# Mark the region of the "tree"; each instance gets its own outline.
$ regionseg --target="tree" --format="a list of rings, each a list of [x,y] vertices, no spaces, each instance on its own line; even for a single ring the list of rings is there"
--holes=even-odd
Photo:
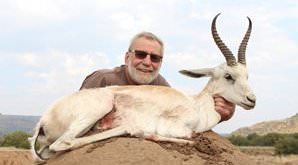
[[[4,138],[2,137],[0,137],[0,147],[1,147],[4,140]]]
[[[284,137],[283,136],[282,134],[274,133],[270,133],[266,135],[264,135],[264,145],[267,146],[274,146],[276,143],[277,142]]]
[[[246,137],[241,136],[237,135],[233,135],[227,139],[229,139],[229,142],[230,140],[232,144],[240,146],[248,146],[249,144],[249,142],[246,138]]]
[[[298,138],[296,138],[293,136],[287,136],[283,138],[278,141],[275,146],[275,150],[277,154],[298,154]]]
[[[15,131],[15,132],[5,135],[4,135],[3,139],[0,144],[0,146],[6,147],[13,146],[17,148],[21,148],[28,149],[30,148],[30,144],[27,139],[31,136],[31,135],[25,132],[21,131]]]
[[[298,154],[298,133],[290,134],[286,134],[270,133],[266,135],[261,136],[254,133],[253,134],[249,134],[247,137],[237,136],[234,135],[228,138],[234,145],[243,146],[274,146],[275,148],[275,152],[278,154]]]

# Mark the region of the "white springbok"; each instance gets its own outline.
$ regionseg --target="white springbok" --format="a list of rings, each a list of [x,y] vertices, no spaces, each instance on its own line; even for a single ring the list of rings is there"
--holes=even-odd
[[[202,92],[195,96],[187,96],[180,92],[172,88],[159,86],[112,86],[103,88],[87,89],[79,91],[56,102],[41,118],[36,127],[35,134],[30,138],[33,154],[37,160],[45,160],[50,158],[52,154],[60,151],[71,150],[90,143],[117,136],[128,134],[137,137],[141,137],[157,141],[166,141],[182,143],[192,143],[191,138],[193,133],[203,132],[212,128],[220,121],[221,117],[215,110],[213,95],[219,95],[225,98],[225,99],[246,109],[251,109],[255,107],[256,98],[248,84],[245,57],[246,46],[251,32],[251,21],[248,17],[249,23],[249,27],[240,45],[238,53],[238,63],[232,53],[222,41],[217,33],[216,26],[216,20],[219,14],[213,19],[212,26],[212,33],[214,40],[226,59],[226,62],[214,68],[191,70],[183,70],[179,73],[196,78],[207,76],[211,77],[208,83]],[[99,126],[103,131],[93,135],[81,137],[99,121]],[[36,145],[37,141],[40,145],[41,149],[36,152]]]

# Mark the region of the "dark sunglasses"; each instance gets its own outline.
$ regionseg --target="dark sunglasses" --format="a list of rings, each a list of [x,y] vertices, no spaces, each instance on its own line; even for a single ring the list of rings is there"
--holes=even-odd
[[[141,59],[145,59],[147,56],[148,55],[150,56],[150,60],[155,63],[157,63],[161,62],[161,61],[163,57],[159,55],[151,53],[147,53],[146,51],[136,50],[130,50],[130,52],[134,53],[136,58]]]

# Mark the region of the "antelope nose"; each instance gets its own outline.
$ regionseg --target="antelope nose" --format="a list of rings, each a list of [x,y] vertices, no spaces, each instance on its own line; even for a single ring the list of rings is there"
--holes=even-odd
[[[256,102],[256,98],[254,94],[252,94],[246,97],[249,102],[250,100],[250,102],[255,104]]]

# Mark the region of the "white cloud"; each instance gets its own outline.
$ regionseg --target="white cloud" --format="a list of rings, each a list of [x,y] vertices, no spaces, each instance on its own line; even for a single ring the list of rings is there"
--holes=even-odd
[[[19,56],[18,59],[18,60],[21,64],[28,65],[32,66],[37,67],[41,65],[41,63],[39,63],[38,58],[37,56],[31,53],[24,53],[24,54]]]
[[[99,68],[103,68],[108,67],[109,61],[107,57],[104,53],[98,52],[82,54],[75,55],[64,52],[56,51],[52,51],[45,54],[32,53],[28,53],[17,55],[17,59],[21,64],[26,66],[30,68],[25,74],[26,76],[44,83],[36,84],[32,89],[36,92],[41,92],[46,93],[50,92],[59,93],[64,93],[62,92],[78,89],[78,84],[77,83],[82,81],[84,77],[89,74],[93,71]]]
[[[79,0],[75,0],[70,3],[66,0],[41,0],[43,1],[35,0],[25,0],[27,1],[19,0],[12,0],[8,1],[1,1],[0,4],[1,4],[0,21],[6,25],[0,27],[1,31],[10,32],[21,31],[27,29],[42,27],[46,27],[52,25],[59,24],[64,21],[68,21],[77,17],[80,17],[81,12],[80,8],[80,4],[81,4]]]

